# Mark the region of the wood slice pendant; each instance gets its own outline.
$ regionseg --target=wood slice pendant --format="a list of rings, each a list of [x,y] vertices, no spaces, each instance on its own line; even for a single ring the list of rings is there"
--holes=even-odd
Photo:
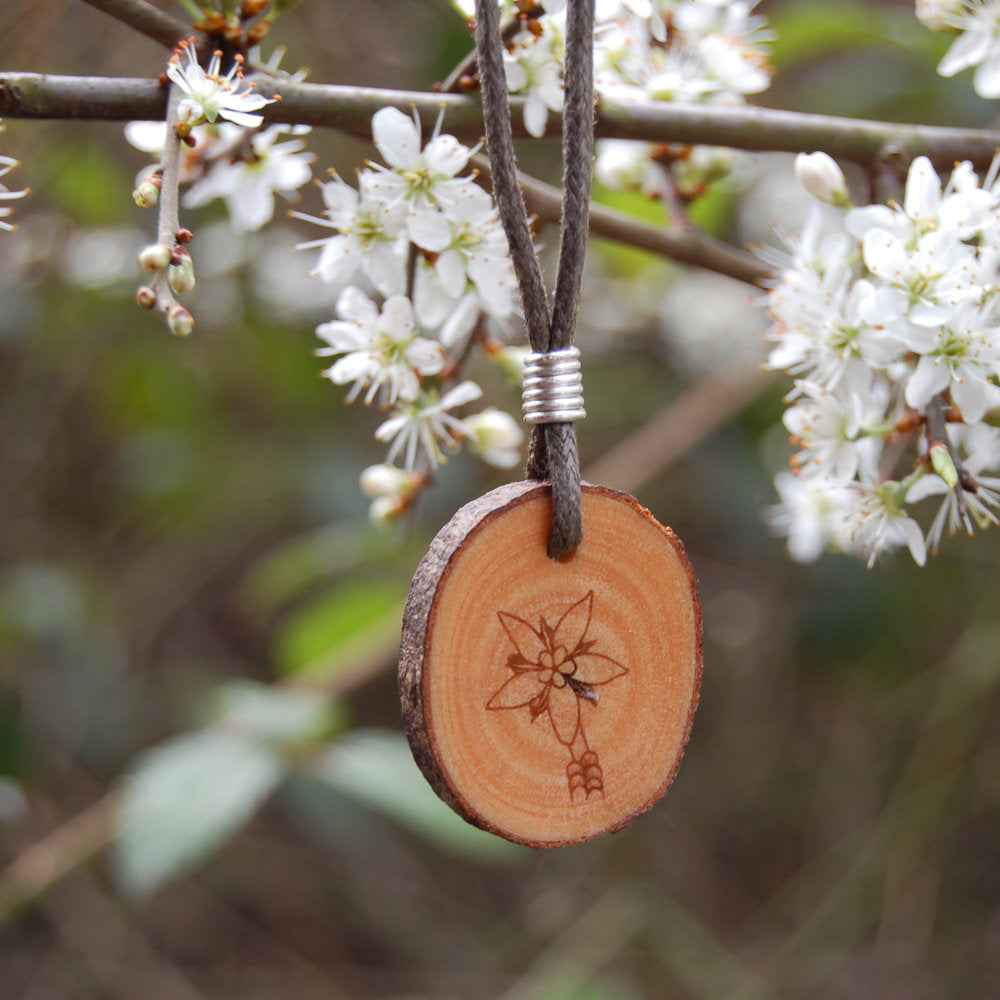
[[[399,675],[404,722],[416,761],[438,795],[468,821],[513,841],[543,848],[574,844],[620,828],[650,808],[671,784],[686,744],[698,698],[701,669],[701,613],[693,573],[680,541],[627,494],[586,483],[582,486],[584,540],[571,557],[556,562],[545,555],[552,508],[548,485],[532,481],[505,485],[464,506],[438,534],[415,574],[404,613]]]

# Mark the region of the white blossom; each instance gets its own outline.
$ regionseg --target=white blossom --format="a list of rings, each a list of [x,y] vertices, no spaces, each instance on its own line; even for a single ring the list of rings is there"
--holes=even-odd
[[[387,460],[390,464],[401,454],[404,458],[404,466],[407,471],[415,470],[420,462],[424,462],[434,470],[447,459],[443,451],[453,451],[471,434],[463,421],[448,412],[482,396],[482,390],[475,382],[467,380],[450,389],[442,396],[435,390],[423,391],[417,400],[400,405],[395,413],[376,430],[376,439],[390,442]]]
[[[302,126],[275,125],[259,132],[249,133],[237,126],[227,126],[229,155],[215,155],[204,177],[191,186],[184,198],[184,205],[192,209],[218,198],[225,200],[231,222],[237,231],[250,232],[262,228],[274,215],[275,193],[288,197],[310,179],[313,154],[303,152],[304,144],[298,137],[284,142],[276,141],[284,134],[299,136],[309,133],[309,128]]]
[[[195,45],[181,41],[178,51],[171,57],[166,70],[167,76],[185,95],[178,104],[178,117],[181,124],[188,128],[203,122],[213,123],[220,117],[235,124],[247,127],[258,127],[264,119],[257,111],[275,100],[262,96],[253,89],[253,84],[244,80],[242,70],[242,57],[237,55],[230,70],[224,76],[221,72],[221,52],[217,51],[212,55],[207,70],[199,64]],[[186,65],[182,63],[182,55],[187,57]]]
[[[401,293],[406,285],[405,266],[406,242],[404,233],[407,210],[405,203],[388,204],[373,196],[368,174],[362,174],[357,190],[336,176],[321,186],[326,219],[293,212],[292,216],[335,230],[337,235],[303,242],[296,245],[296,249],[321,248],[319,260],[312,272],[328,282],[351,281],[360,270],[383,295]]]
[[[405,201],[411,217],[436,212],[469,195],[471,181],[457,177],[466,167],[473,151],[448,134],[439,134],[444,112],[439,117],[431,138],[426,145],[422,146],[420,121],[415,112],[409,117],[393,107],[385,107],[376,112],[372,120],[374,143],[389,167],[373,164],[376,173],[369,178],[368,192],[374,198],[391,206]]]
[[[380,393],[383,401],[391,405],[400,400],[411,401],[417,399],[421,376],[438,374],[445,358],[441,344],[417,335],[411,303],[405,296],[395,295],[386,300],[381,310],[357,288],[347,287],[339,297],[336,307],[341,319],[321,324],[315,332],[329,345],[316,351],[320,356],[345,355],[323,373],[337,384],[354,383],[347,400],[351,401],[367,388],[365,403],[371,403]]]
[[[882,483],[868,481],[852,484],[853,497],[845,511],[844,528],[850,547],[867,557],[867,563],[870,568],[881,554],[906,545],[916,563],[922,566],[926,560],[926,547],[923,533],[916,521],[909,516],[903,505],[905,495],[897,483],[891,481]]]
[[[490,407],[464,419],[463,424],[469,436],[468,443],[470,450],[479,455],[485,462],[500,468],[510,468],[518,464],[521,459],[521,446],[524,436],[520,425],[511,415],[494,407]]]
[[[787,537],[789,554],[796,562],[813,563],[826,551],[842,551],[845,543],[844,526],[844,515],[851,498],[850,490],[837,480],[820,475],[808,476],[782,472],[775,479],[775,486],[781,501],[766,511],[767,520],[776,533]]]

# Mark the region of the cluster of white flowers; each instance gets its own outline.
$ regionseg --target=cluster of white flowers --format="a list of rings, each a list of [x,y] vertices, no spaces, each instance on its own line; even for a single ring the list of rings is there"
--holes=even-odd
[[[393,408],[375,435],[390,445],[386,464],[362,477],[363,488],[376,498],[371,512],[378,520],[401,512],[447,454],[464,444],[492,464],[507,468],[518,461],[522,431],[512,416],[494,409],[459,418],[450,412],[481,397],[482,389],[470,379],[453,385],[472,334],[485,314],[503,325],[516,314],[516,286],[504,234],[491,197],[465,172],[473,151],[440,130],[441,118],[424,146],[419,119],[385,107],[372,117],[374,142],[385,164],[370,163],[358,172],[356,189],[335,175],[321,186],[326,216],[292,215],[335,231],[332,235],[301,243],[296,248],[320,250],[312,275],[344,287],[337,300],[337,318],[316,328],[326,345],[317,353],[338,358],[323,374],[336,384],[351,385],[348,397]],[[507,352],[496,343],[492,349],[502,360]],[[402,458],[403,470],[390,465]]]
[[[762,92],[770,83],[770,73],[764,44],[769,38],[763,18],[752,13],[755,3],[735,0],[597,0],[594,44],[595,88],[604,98],[724,104],[741,103],[747,95]],[[509,91],[525,98],[524,121],[529,134],[543,136],[549,110],[561,111],[565,16],[565,0],[546,0],[542,14],[525,22],[508,44],[505,61]],[[664,161],[664,151],[644,142],[607,140],[598,143],[597,176],[607,187],[638,187],[651,192],[659,189],[658,167],[651,157]],[[687,150],[674,167],[685,191],[696,194],[711,177],[728,170],[733,158],[728,151],[700,150],[693,159]]]
[[[770,39],[763,17],[752,14],[757,0],[596,0],[594,48],[595,88],[603,97],[624,99],[729,104],[742,102],[746,95],[758,93],[769,87],[770,72],[764,43]],[[508,40],[504,60],[509,92],[524,98],[524,125],[530,135],[543,136],[549,112],[563,109],[562,79],[566,23],[565,0],[543,0],[541,13],[521,16],[521,28]],[[637,163],[648,159],[650,146],[642,143],[627,143]],[[471,0],[452,0],[466,17],[474,15]],[[517,13],[511,0],[498,0],[505,13]]]
[[[786,236],[787,252],[761,251],[778,275],[769,291],[771,353],[767,366],[787,371],[796,378],[784,422],[799,450],[792,471],[776,478],[782,503],[771,512],[773,525],[788,538],[792,556],[810,562],[827,549],[865,555],[870,566],[880,553],[906,544],[918,564],[937,548],[942,534],[997,523],[1000,506],[1000,305],[997,276],[1000,265],[1000,185],[995,167],[981,182],[968,163],[957,164],[944,187],[928,158],[920,157],[910,166],[902,204],[850,207],[843,175],[828,155],[799,155],[795,173],[809,192],[838,208],[836,228],[823,234],[817,213],[799,236]],[[931,496],[941,505],[924,531],[909,511]]]
[[[942,76],[951,77],[968,68],[976,67],[973,84],[976,93],[985,98],[1000,98],[1000,2],[996,0],[916,0],[916,15],[921,22],[935,30],[948,30],[959,34],[938,66],[938,71]]]
[[[15,200],[24,197],[29,193],[28,189],[13,191],[0,181],[0,203],[11,200]],[[15,224],[5,221],[12,213],[12,208],[5,205],[0,204],[0,230],[11,231],[16,228]],[[4,155],[0,155],[0,178],[5,177],[10,171],[20,165],[17,160]],[[0,121],[0,131],[3,131],[3,123]]]
[[[753,14],[756,3],[727,0],[624,0],[598,22],[595,38],[595,86],[603,96],[615,99],[730,105],[743,103],[747,96],[768,88],[771,75],[765,44],[771,38],[763,17]],[[623,140],[602,140],[597,147],[596,177],[612,189],[637,188],[651,194],[662,193],[665,167],[680,197],[690,198],[701,192],[707,183],[730,172],[735,158],[730,150],[702,147],[673,149],[648,143]]]

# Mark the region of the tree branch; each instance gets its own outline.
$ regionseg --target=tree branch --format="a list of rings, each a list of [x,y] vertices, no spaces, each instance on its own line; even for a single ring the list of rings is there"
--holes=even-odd
[[[841,159],[862,163],[889,158],[904,163],[922,153],[941,168],[948,169],[958,160],[969,159],[979,168],[990,164],[1000,140],[995,131],[861,120],[747,106],[725,107],[602,100],[597,107],[596,137],[727,146],[743,150],[796,152],[821,150]],[[441,108],[445,108],[448,132],[465,141],[478,141],[483,131],[481,107],[477,98],[459,95],[290,82],[268,77],[268,87],[283,98],[262,111],[269,120],[334,128],[369,139],[371,116],[383,105],[415,109],[427,128],[432,127]],[[0,71],[0,117],[39,119],[164,119],[167,93],[154,80],[63,76]],[[511,98],[515,138],[526,138],[522,120],[523,99]],[[549,115],[548,135],[557,136],[562,126],[557,116]]]
[[[203,41],[205,36],[190,25],[167,14],[143,0],[83,0],[89,5],[111,16],[140,33],[171,49],[181,40],[194,35],[197,43]]]
[[[589,233],[666,256],[676,261],[716,272],[752,284],[756,284],[771,274],[770,268],[752,255],[713,238],[692,227],[673,229],[649,224],[602,205],[591,203]],[[518,179],[528,210],[542,222],[559,222],[562,192],[557,188],[518,171]],[[489,162],[477,155],[472,161],[478,171],[488,180],[490,176]]]

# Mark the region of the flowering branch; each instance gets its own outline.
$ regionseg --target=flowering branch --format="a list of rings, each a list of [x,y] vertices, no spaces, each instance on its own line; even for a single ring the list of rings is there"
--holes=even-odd
[[[193,269],[188,252],[183,245],[190,237],[190,233],[180,228],[179,217],[179,189],[182,140],[177,128],[181,119],[182,92],[176,85],[171,88],[159,175],[159,210],[156,243],[141,252],[139,258],[142,266],[153,273],[152,283],[137,290],[137,302],[144,308],[156,308],[163,314],[171,331],[179,335],[190,334],[194,321],[189,311],[176,300],[173,290],[187,290],[193,283]]]
[[[594,134],[599,138],[642,139],[657,142],[696,143],[756,151],[824,151],[835,157],[861,163],[892,157],[904,165],[920,153],[946,168],[965,158],[979,168],[990,164],[999,140],[995,131],[863,120],[747,106],[727,107],[603,100],[597,106]],[[368,137],[373,113],[386,105],[415,110],[425,128],[431,128],[444,107],[451,135],[475,143],[483,133],[482,109],[475,98],[459,95],[292,82],[276,78],[267,84],[282,98],[280,109],[272,109],[265,117],[287,123],[331,127],[358,137]],[[167,94],[155,80],[64,76],[0,70],[0,116],[13,118],[103,120],[163,119]],[[528,136],[522,122],[524,99],[511,97],[515,138]],[[545,134],[559,134],[558,116],[551,115]]]

